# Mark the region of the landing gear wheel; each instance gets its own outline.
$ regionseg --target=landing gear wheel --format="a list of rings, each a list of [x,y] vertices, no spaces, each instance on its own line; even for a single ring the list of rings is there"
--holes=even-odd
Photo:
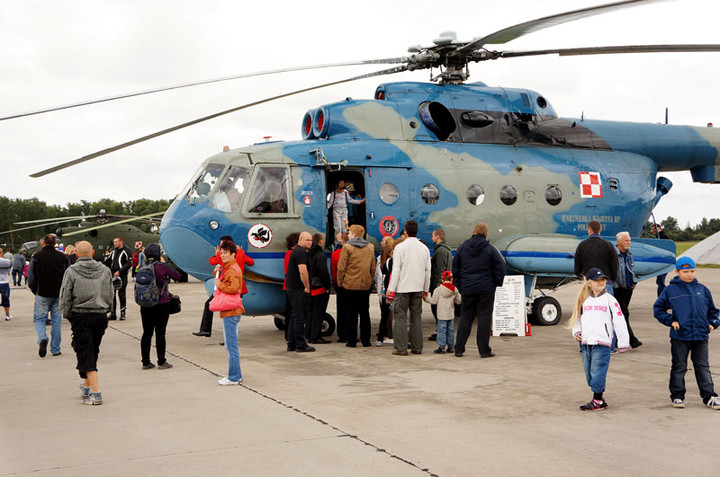
[[[321,336],[325,337],[332,336],[336,328],[336,324],[334,319],[329,313],[325,313],[322,324],[321,329]]]
[[[535,300],[532,306],[534,320],[537,325],[545,326],[556,325],[560,320],[562,316],[562,309],[560,303],[554,298],[545,296]]]
[[[285,330],[287,325],[284,315],[277,314],[275,315],[274,316],[274,323],[277,329],[280,330]]]

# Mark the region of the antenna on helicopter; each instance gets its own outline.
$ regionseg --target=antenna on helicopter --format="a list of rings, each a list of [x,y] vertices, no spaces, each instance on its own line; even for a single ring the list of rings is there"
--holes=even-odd
[[[665,109],[665,123],[667,126],[668,122],[669,110],[667,106]]]

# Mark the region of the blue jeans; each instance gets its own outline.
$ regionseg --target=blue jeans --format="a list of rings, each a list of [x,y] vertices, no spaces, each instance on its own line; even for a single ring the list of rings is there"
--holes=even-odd
[[[684,399],[686,391],[684,378],[687,370],[687,362],[688,354],[690,354],[692,361],[697,384],[704,403],[706,403],[710,397],[717,396],[714,390],[714,386],[708,363],[708,341],[687,341],[671,339],[671,346],[672,364],[669,385],[671,400],[678,399]]]
[[[51,317],[51,332],[50,349],[51,353],[56,354],[60,352],[61,336],[61,314],[58,298],[44,297],[36,295],[34,305],[34,312],[33,316],[35,329],[38,337],[37,343],[44,339],[48,339],[46,332],[46,321],[49,312]]]
[[[222,317],[223,326],[223,330],[225,346],[229,356],[228,375],[228,380],[237,382],[242,379],[238,341],[238,327],[241,315]]]
[[[599,345],[580,345],[582,357],[587,383],[594,393],[603,393],[605,389],[606,379],[610,361],[611,351],[610,347]]]
[[[21,286],[22,284],[23,273],[21,269],[13,269],[12,271],[13,285],[16,286]]]
[[[436,329],[437,337],[437,343],[439,347],[443,347],[446,345],[450,347],[454,347],[454,318],[449,320],[438,320]]]

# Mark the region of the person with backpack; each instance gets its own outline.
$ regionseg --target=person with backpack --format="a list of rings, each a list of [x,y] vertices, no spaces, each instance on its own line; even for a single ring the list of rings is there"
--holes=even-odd
[[[142,370],[153,369],[155,366],[150,360],[151,337],[155,334],[155,341],[157,352],[157,361],[158,369],[168,369],[173,367],[166,359],[166,329],[169,317],[169,308],[170,298],[167,286],[170,279],[178,280],[182,277],[180,273],[161,261],[161,249],[159,244],[155,243],[147,245],[145,252],[147,259],[146,264],[138,270],[135,285],[135,300],[140,306],[141,317],[143,332],[141,339]],[[154,280],[149,278],[154,276]]]

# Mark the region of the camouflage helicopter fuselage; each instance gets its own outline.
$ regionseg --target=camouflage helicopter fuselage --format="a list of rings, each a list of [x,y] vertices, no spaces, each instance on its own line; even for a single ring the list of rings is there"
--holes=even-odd
[[[400,236],[404,222],[411,219],[419,222],[419,238],[430,244],[433,229],[444,228],[448,245],[454,249],[470,236],[473,226],[480,221],[488,223],[490,241],[506,256],[509,272],[531,276],[551,285],[573,275],[573,253],[590,220],[599,220],[607,237],[625,230],[637,238],[658,200],[673,187],[669,180],[658,176],[659,171],[690,170],[695,182],[720,182],[718,151],[720,133],[711,128],[558,118],[550,103],[536,92],[520,89],[492,88],[479,83],[470,85],[439,85],[407,82],[380,85],[373,100],[346,100],[309,111],[302,122],[302,141],[265,143],[224,152],[207,159],[199,172],[166,213],[161,226],[161,241],[169,256],[184,270],[203,281],[213,276],[207,260],[221,236],[230,234],[255,260],[246,277],[250,291],[244,302],[248,314],[265,314],[283,310],[284,304],[281,287],[286,234],[304,230],[326,234],[328,225],[325,196],[334,186],[334,178],[352,177],[366,197],[365,212],[359,221],[367,230],[368,240],[376,246],[384,235]],[[674,261],[674,244],[634,238],[633,247],[637,273],[645,278],[669,271]],[[231,182],[237,190],[234,206],[217,200]]]

